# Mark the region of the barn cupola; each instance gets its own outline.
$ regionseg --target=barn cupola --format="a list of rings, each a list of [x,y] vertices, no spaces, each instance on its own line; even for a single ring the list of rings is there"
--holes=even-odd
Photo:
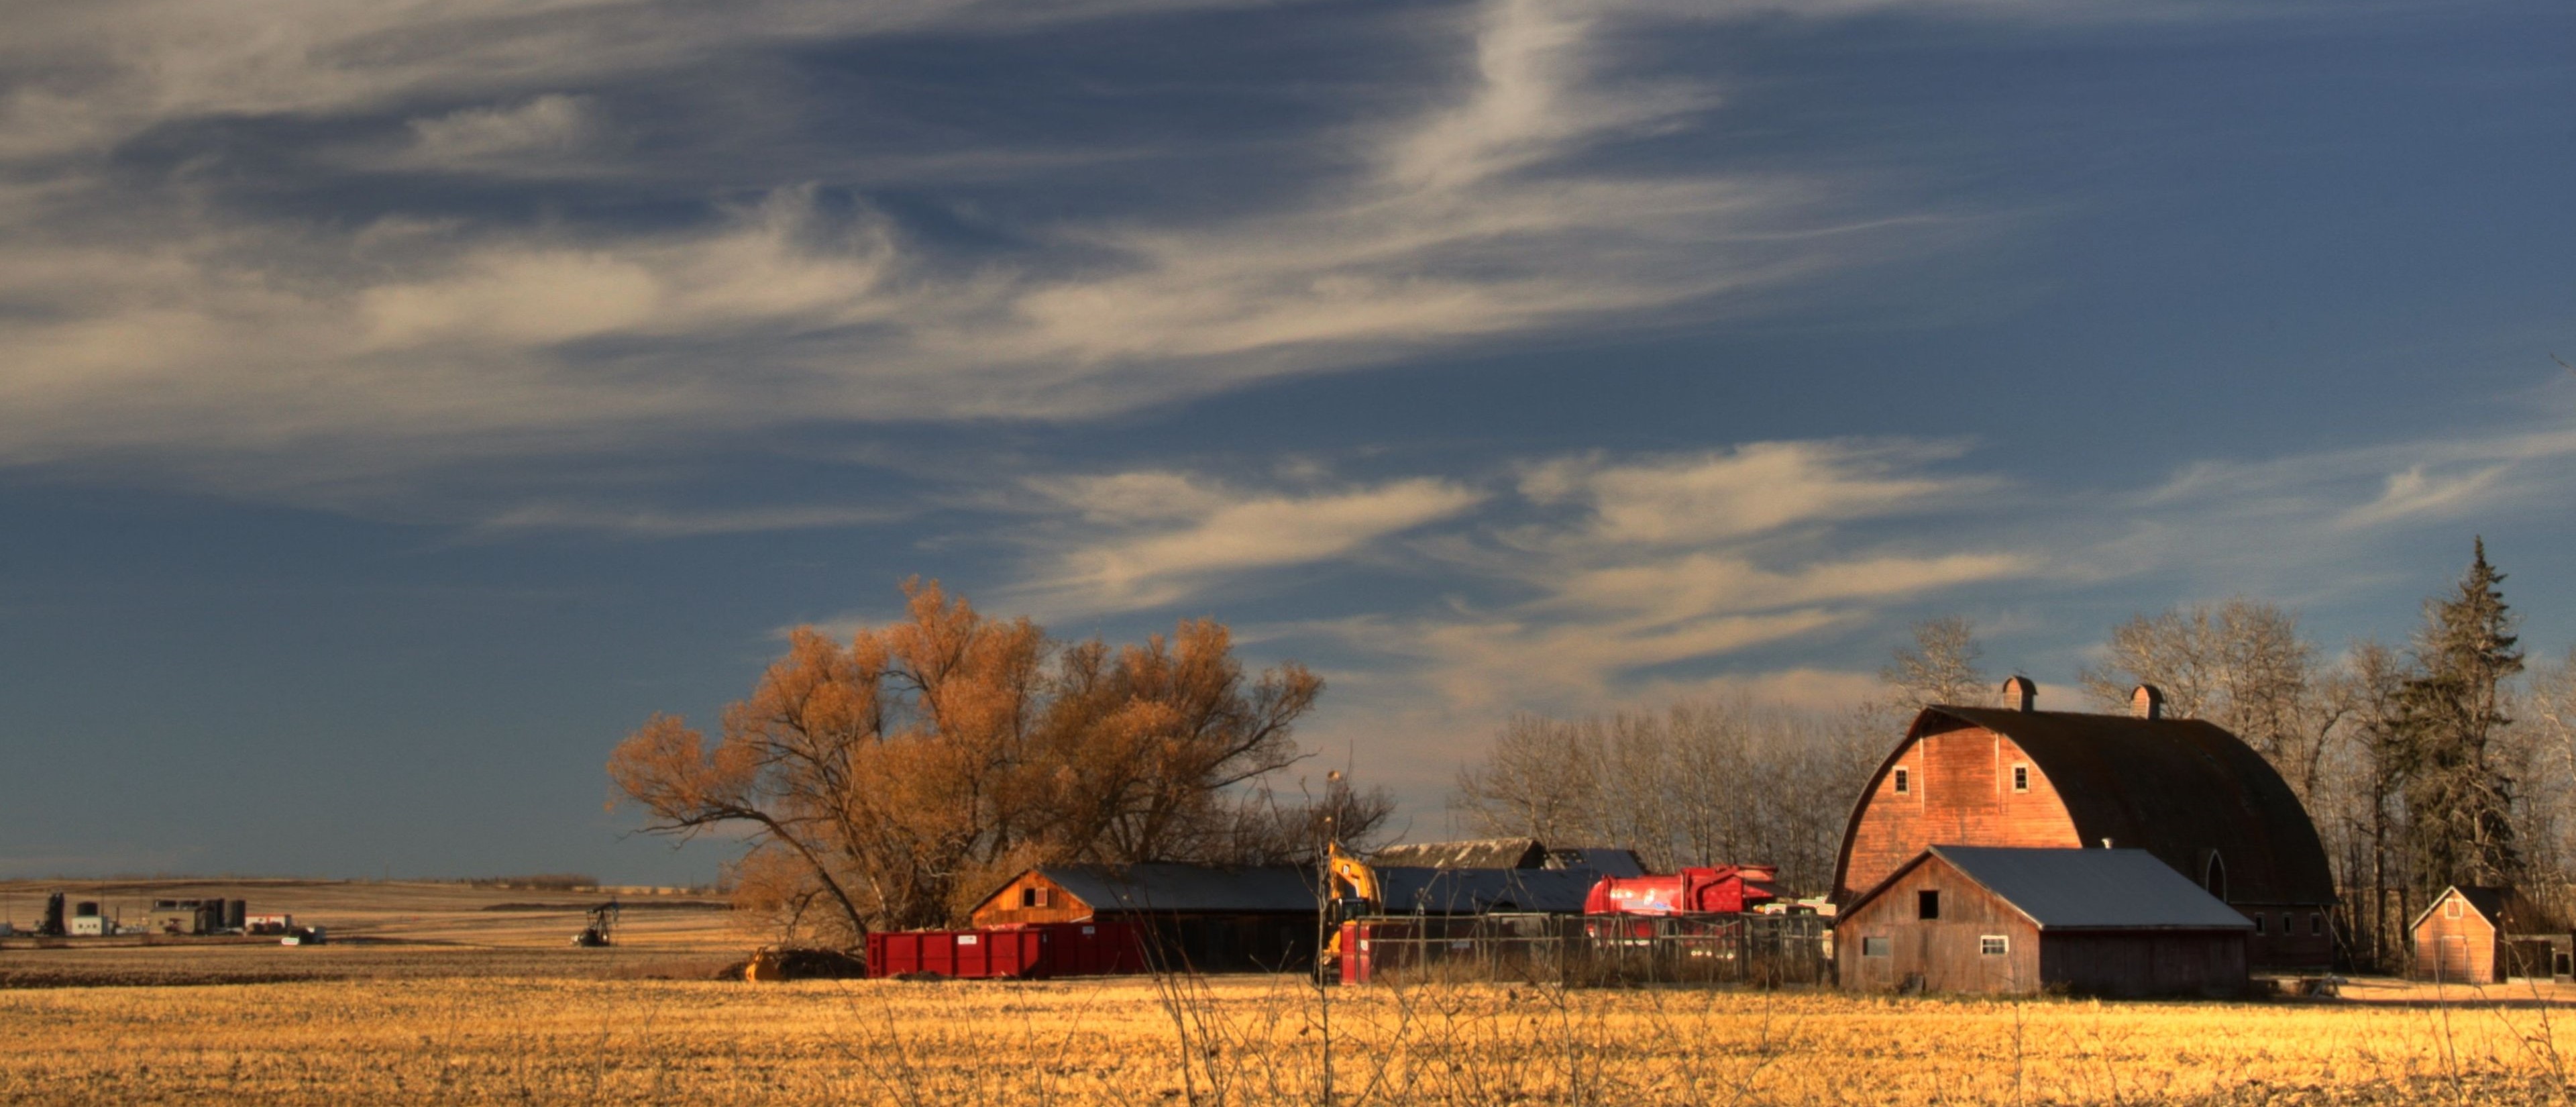
[[[2005,681],[2001,688],[2002,705],[2009,709],[2027,712],[2033,711],[2037,685],[2028,678],[2016,674]]]
[[[2142,683],[2135,688],[2130,698],[2132,715],[2140,719],[2155,720],[2162,718],[2164,698],[2160,690],[2153,685]]]

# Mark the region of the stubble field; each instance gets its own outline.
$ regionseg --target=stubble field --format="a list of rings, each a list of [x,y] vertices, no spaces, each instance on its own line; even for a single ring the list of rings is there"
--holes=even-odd
[[[378,919],[361,943],[302,950],[250,944],[0,950],[0,1101],[39,1103],[233,1102],[1070,1104],[1326,1102],[1363,1104],[2258,1103],[2564,1102],[2573,1008],[2558,990],[2519,984],[2478,994],[2362,983],[2340,1001],[2125,1003],[1857,997],[1805,991],[1594,990],[1440,984],[1318,992],[1297,977],[1031,982],[820,981],[758,985],[709,978],[742,951],[716,911],[672,909],[618,950],[564,949],[570,929],[469,903],[443,913],[424,902]],[[438,935],[407,939],[406,924]]]

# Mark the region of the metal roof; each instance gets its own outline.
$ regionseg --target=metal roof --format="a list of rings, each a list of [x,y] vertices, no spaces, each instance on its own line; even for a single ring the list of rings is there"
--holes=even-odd
[[[1881,890],[1928,859],[1935,857],[2018,910],[2044,929],[2252,929],[2252,922],[2144,849],[2010,848],[1936,845],[1880,885]]]
[[[2336,899],[2330,869],[2314,825],[2294,792],[2263,757],[2227,731],[2206,721],[1935,705],[1917,715],[1907,739],[1879,769],[1882,776],[1916,739],[1975,726],[2003,735],[2025,751],[2064,803],[2082,843],[2089,848],[2108,838],[2117,847],[2147,849],[2178,872],[2198,875],[2216,853],[2225,867],[2227,900],[2249,904],[2325,904]],[[1849,830],[1841,863],[1849,861]]]
[[[1588,868],[1531,869],[1392,867],[1372,866],[1380,881],[1382,910],[1390,914],[1467,914],[1499,911],[1581,913],[1590,890],[1605,874]]]
[[[1318,907],[1315,871],[1290,866],[1230,867],[1176,864],[1041,866],[1038,873],[1097,911],[1208,913],[1313,913]],[[1464,868],[1371,865],[1380,882],[1381,909],[1392,914],[1467,914],[1495,910],[1579,914],[1591,889],[1605,873],[1588,867],[1548,869]]]
[[[1314,913],[1318,906],[1315,871],[1289,866],[1225,867],[1192,864],[1156,863],[1124,865],[1070,865],[1040,866],[1039,873],[1097,911],[1190,912],[1201,913]]]
[[[1368,859],[1373,866],[1486,869],[1525,869],[1541,867],[1548,853],[1535,838],[1500,838],[1493,839],[1397,844],[1378,849]]]
[[[1548,869],[1569,870],[1579,869],[1588,870],[1598,875],[1622,878],[1635,878],[1647,875],[1645,867],[1634,850],[1614,847],[1567,847],[1548,849],[1544,867]]]

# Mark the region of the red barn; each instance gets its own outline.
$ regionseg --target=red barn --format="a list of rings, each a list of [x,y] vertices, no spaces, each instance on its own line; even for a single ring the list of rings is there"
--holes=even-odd
[[[2253,967],[2299,971],[2330,968],[2334,949],[2326,915],[2336,897],[2321,839],[2297,797],[2264,759],[2232,734],[2205,721],[2162,718],[2155,691],[2141,687],[2135,712],[2127,716],[2031,710],[2034,686],[2018,676],[2006,684],[2006,708],[1935,706],[1923,710],[1868,784],[1852,813],[1837,864],[1835,899],[1847,903],[1935,845],[2144,850],[2240,912],[2253,926],[2246,947]]]

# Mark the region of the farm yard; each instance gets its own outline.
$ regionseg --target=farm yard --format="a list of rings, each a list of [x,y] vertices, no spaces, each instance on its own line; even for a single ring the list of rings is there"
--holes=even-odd
[[[682,906],[636,913],[615,949],[570,949],[583,897],[554,894],[541,909],[528,894],[455,885],[313,885],[266,895],[291,899],[351,940],[313,949],[241,942],[0,949],[0,1101],[59,1104],[254,1100],[288,1105],[359,1102],[1055,1104],[1324,1102],[1353,1103],[2230,1103],[2564,1102],[2564,1053],[2576,1043],[2575,989],[2518,982],[2480,991],[2355,980],[2339,1000],[2134,1003],[1852,995],[1816,990],[1564,989],[1428,981],[1316,992],[1302,976],[1137,977],[1015,982],[806,981],[757,985],[720,977],[744,951],[721,912]]]

